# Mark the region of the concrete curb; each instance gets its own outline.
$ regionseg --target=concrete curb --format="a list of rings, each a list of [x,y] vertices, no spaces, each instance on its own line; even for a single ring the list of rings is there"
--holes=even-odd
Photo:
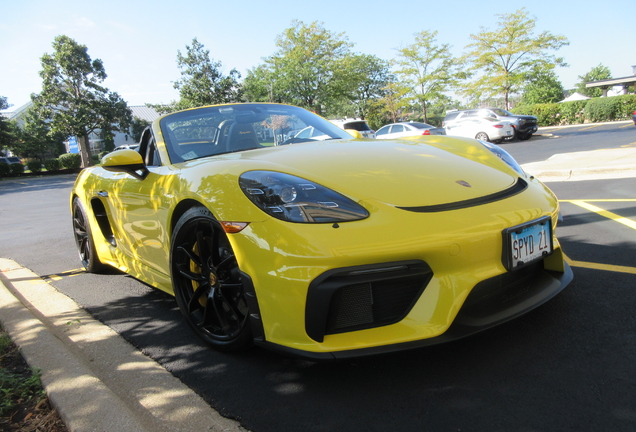
[[[50,399],[71,432],[116,432],[221,431],[246,432],[237,422],[222,417],[195,393],[153,360],[143,355],[111,329],[93,318],[73,301],[59,292],[33,272],[8,259],[0,259],[0,321],[12,339],[20,348],[29,365],[42,371],[42,382]]]
[[[543,182],[613,179],[636,177],[636,147],[624,147],[626,148],[607,149],[560,154],[556,154],[545,161],[523,164],[522,167],[527,173],[536,177]]]

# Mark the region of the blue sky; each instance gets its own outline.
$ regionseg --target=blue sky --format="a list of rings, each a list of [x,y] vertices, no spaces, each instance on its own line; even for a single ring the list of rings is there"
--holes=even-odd
[[[108,77],[105,83],[109,90],[118,92],[131,106],[149,103],[166,103],[179,98],[171,83],[180,77],[176,62],[177,49],[183,52],[195,36],[208,49],[213,60],[222,62],[225,74],[235,67],[244,77],[247,70],[262,63],[262,59],[276,52],[275,40],[295,19],[308,23],[318,21],[334,33],[345,33],[355,52],[375,55],[386,60],[396,58],[396,49],[412,43],[414,34],[423,30],[436,31],[438,44],[450,44],[453,55],[460,56],[470,42],[470,35],[479,33],[481,26],[494,31],[500,14],[513,13],[529,2],[480,0],[431,1],[325,0],[304,3],[297,0],[244,1],[192,0],[171,1],[153,0],[5,0],[0,8],[0,96],[5,96],[14,109],[28,102],[30,94],[41,91],[40,58],[44,53],[51,53],[54,36],[64,34],[87,46],[89,56],[103,60]],[[615,77],[629,76],[636,61],[636,27],[633,16],[635,0],[615,0],[607,10],[602,10],[602,4],[595,1],[536,0],[525,8],[537,21],[536,33],[546,31],[567,37],[571,44],[557,52],[570,66],[556,70],[565,88],[572,88],[579,81],[578,77],[599,64],[607,66]]]

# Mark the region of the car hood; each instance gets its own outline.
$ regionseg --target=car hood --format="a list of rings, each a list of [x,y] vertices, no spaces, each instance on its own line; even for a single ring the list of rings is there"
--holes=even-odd
[[[437,205],[478,198],[505,190],[516,183],[518,174],[477,141],[443,136],[433,136],[415,141],[389,140],[340,140],[296,144],[242,152],[188,162],[188,165],[204,165],[209,162],[228,164],[226,168],[239,175],[246,171],[265,170],[288,173],[317,183],[346,195],[355,200],[372,200],[400,207]],[[213,171],[219,172],[219,165]]]

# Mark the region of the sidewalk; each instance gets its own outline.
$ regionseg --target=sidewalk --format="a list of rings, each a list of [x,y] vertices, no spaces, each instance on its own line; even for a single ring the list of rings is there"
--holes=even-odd
[[[557,154],[545,161],[525,164],[521,166],[527,173],[536,177],[543,182],[570,181],[625,178],[636,177],[636,146],[620,148]]]
[[[145,356],[108,327],[93,318],[73,301],[59,292],[33,272],[10,260],[0,258],[0,321],[31,367],[41,369],[42,380],[50,399],[71,432],[184,432],[219,431],[246,432],[237,422],[222,417],[195,393],[153,360]]]

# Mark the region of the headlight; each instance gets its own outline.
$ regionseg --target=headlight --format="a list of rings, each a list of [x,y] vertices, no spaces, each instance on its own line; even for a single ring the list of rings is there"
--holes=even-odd
[[[518,121],[519,125],[522,125],[526,123],[526,120],[524,119],[519,119]]]
[[[358,204],[344,196],[320,185],[298,177],[277,172],[263,171],[250,171],[241,175],[239,179],[240,188],[255,205],[268,214],[278,219],[290,222],[309,223],[328,223],[360,220],[369,216],[368,211]]]
[[[509,153],[499,146],[485,141],[478,141],[483,145],[512,168],[522,176],[525,177],[526,175],[522,168],[516,161]]]

